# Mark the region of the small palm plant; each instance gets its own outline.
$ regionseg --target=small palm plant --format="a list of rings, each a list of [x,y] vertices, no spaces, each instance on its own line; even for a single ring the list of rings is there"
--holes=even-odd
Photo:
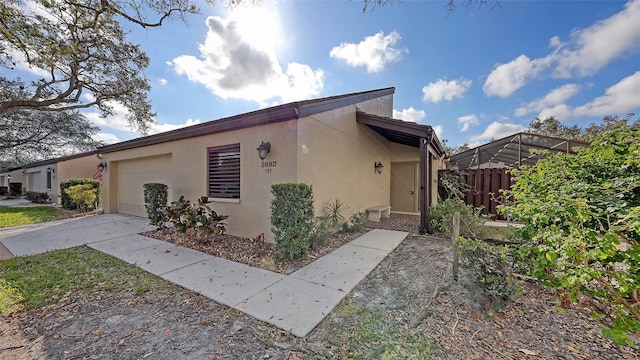
[[[340,228],[342,224],[346,222],[346,219],[343,213],[348,207],[340,200],[336,198],[334,201],[328,202],[324,204],[324,209],[325,217],[329,224],[332,229],[336,230]]]

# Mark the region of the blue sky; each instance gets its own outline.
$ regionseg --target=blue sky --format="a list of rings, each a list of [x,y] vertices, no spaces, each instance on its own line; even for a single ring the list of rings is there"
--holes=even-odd
[[[202,15],[189,17],[187,25],[177,20],[159,29],[132,28],[130,39],[139,44],[152,60],[147,75],[152,85],[150,95],[158,124],[151,129],[156,132],[217,119],[287,102],[395,86],[394,117],[432,126],[452,146],[468,143],[473,146],[526,129],[532,118],[553,116],[569,125],[577,124],[584,127],[606,115],[625,115],[630,112],[640,113],[640,1],[500,1],[501,7],[462,6],[450,14],[444,1],[404,1],[363,14],[361,0],[306,1],[264,1],[262,6],[228,10],[222,5],[202,5]],[[126,140],[140,135],[126,129],[123,108],[119,115],[102,119],[92,112],[86,114],[102,128],[99,138],[111,142]]]

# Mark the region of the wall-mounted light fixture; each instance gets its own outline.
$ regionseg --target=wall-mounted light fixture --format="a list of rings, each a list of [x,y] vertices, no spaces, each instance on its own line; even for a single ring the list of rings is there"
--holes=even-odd
[[[54,169],[50,167],[47,168],[47,173],[55,173],[55,169]]]
[[[264,160],[267,156],[270,151],[270,146],[271,148],[270,142],[266,142],[262,141],[260,145],[259,145],[257,149],[259,158],[262,160]]]
[[[98,170],[103,171],[107,168],[107,163],[105,162],[100,162],[98,166]]]
[[[381,174],[383,170],[384,165],[380,162],[376,162],[374,163],[375,171],[379,174]]]
[[[7,175],[7,179],[8,183],[10,183],[11,177],[11,175]]]
[[[27,175],[27,170],[25,169],[22,170],[22,175],[25,176]]]

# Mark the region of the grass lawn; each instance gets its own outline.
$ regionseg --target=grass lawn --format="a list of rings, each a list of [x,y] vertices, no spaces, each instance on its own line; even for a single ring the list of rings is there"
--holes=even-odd
[[[12,312],[24,309],[37,309],[56,302],[65,295],[78,291],[108,291],[131,290],[138,295],[148,291],[159,292],[167,288],[167,283],[155,276],[115,258],[84,246],[73,248],[49,252],[44,254],[24,257],[17,257],[0,262],[0,315],[6,315]]]
[[[56,220],[64,218],[64,214],[50,206],[17,207],[10,207],[0,206],[0,228],[15,226],[25,225]]]

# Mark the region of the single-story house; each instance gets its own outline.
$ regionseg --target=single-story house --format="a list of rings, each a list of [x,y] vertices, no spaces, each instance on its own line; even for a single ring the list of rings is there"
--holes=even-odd
[[[24,188],[25,177],[22,171],[23,171],[22,167],[16,167],[0,171],[0,186],[9,188],[9,183],[21,183]]]
[[[431,126],[392,119],[394,87],[374,90],[311,100],[294,102],[101,147],[97,151],[106,165],[103,175],[103,208],[105,212],[146,216],[143,189],[144,183],[163,183],[168,185],[169,202],[183,196],[193,201],[208,195],[214,210],[229,217],[226,221],[228,233],[251,238],[263,232],[267,241],[273,241],[270,225],[271,185],[281,183],[305,183],[313,186],[316,215],[321,215],[324,204],[338,199],[348,207],[344,214],[347,218],[353,213],[382,205],[382,216],[389,210],[402,213],[421,214],[421,230],[427,231],[427,206],[437,201],[437,171],[443,165],[444,150]]]
[[[60,183],[66,180],[82,178],[92,178],[96,172],[97,168],[101,162],[95,150],[93,151],[44,160],[24,165],[21,169],[21,174],[24,176],[23,187],[26,191],[46,192],[52,201],[61,204]]]

